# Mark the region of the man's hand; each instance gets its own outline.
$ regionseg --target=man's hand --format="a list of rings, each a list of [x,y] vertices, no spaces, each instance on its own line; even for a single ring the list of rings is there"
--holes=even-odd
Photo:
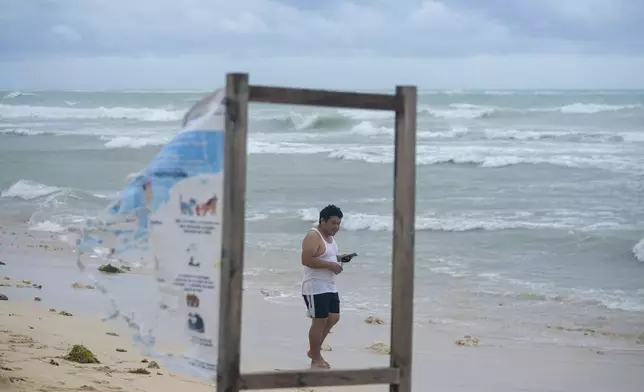
[[[341,264],[333,262],[329,262],[329,267],[327,268],[336,274],[336,275],[341,273],[343,270]]]

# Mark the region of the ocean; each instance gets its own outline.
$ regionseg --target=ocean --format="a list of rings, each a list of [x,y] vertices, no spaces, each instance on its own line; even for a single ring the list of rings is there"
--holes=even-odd
[[[598,344],[628,348],[644,337],[644,91],[419,91],[418,119],[415,316],[417,324],[522,342],[550,344]],[[302,271],[298,252],[303,236],[316,220],[318,211],[328,204],[337,204],[346,213],[337,239],[341,251],[359,254],[338,278],[343,311],[385,317],[389,314],[392,234],[393,156],[393,117],[390,113],[250,104],[245,287],[261,290],[269,301],[305,309],[299,292]],[[206,91],[0,91],[0,221],[3,227],[23,226],[61,236],[84,217],[96,214],[178,131],[181,117]]]

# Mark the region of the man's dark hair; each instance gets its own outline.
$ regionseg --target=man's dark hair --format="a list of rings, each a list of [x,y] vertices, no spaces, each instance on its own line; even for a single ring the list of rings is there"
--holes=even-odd
[[[343,214],[340,208],[334,205],[328,205],[321,210],[319,216],[319,223],[322,223],[322,221],[328,221],[331,217],[335,216],[341,219],[343,218]]]

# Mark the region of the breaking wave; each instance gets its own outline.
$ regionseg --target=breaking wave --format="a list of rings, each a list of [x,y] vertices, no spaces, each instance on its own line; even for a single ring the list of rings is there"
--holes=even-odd
[[[186,108],[169,105],[162,107],[77,107],[78,101],[64,100],[65,106],[41,106],[0,104],[0,117],[7,119],[51,119],[55,120],[68,119],[115,119],[136,120],[146,122],[168,122],[179,121],[185,112]],[[539,107],[520,109],[516,108],[479,105],[467,103],[452,103],[444,106],[420,104],[417,115],[446,120],[471,120],[497,116],[535,112],[557,112],[561,114],[587,115],[605,112],[616,112],[626,110],[640,110],[644,107],[641,103],[617,105],[579,102],[556,107]],[[393,113],[364,110],[335,110],[303,111],[288,109],[280,110],[250,112],[253,120],[270,122],[277,126],[298,130],[311,129],[333,129],[364,120],[378,120],[393,119]],[[16,92],[5,95],[4,101],[21,96],[34,94]]]
[[[633,248],[632,251],[634,256],[636,260],[642,263],[644,263],[644,238],[638,242]]]
[[[598,227],[620,227],[616,222],[603,222],[599,224],[586,221],[582,217],[568,216],[563,217],[556,214],[548,216],[536,216],[528,212],[518,212],[514,214],[510,214],[503,216],[481,215],[472,215],[436,216],[432,214],[420,214],[416,216],[415,229],[420,231],[466,232],[482,230],[487,231],[496,231],[518,229],[551,229],[591,231]],[[356,231],[366,230],[371,231],[393,231],[393,217],[389,215],[384,215],[348,212],[343,218],[342,226],[343,230]],[[315,209],[300,209],[298,213],[299,218],[304,221],[313,223],[317,222],[319,212]]]
[[[37,119],[41,120],[46,119],[54,120],[71,119],[101,119],[124,120],[136,120],[146,122],[162,122],[179,121],[185,113],[184,109],[141,108],[123,107],[105,107],[87,108],[63,107],[41,106],[17,105],[0,104],[0,117],[8,119]]]

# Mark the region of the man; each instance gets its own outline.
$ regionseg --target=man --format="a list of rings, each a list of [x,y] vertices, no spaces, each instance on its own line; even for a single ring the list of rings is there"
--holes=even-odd
[[[339,321],[340,303],[338,292],[335,283],[335,276],[342,272],[342,266],[339,261],[338,246],[333,238],[339,230],[343,214],[339,207],[328,205],[320,211],[318,225],[307,232],[302,243],[301,262],[304,267],[304,275],[302,285],[302,293],[307,309],[307,314],[312,320],[308,335],[310,348],[307,355],[311,360],[311,368],[331,368],[321,355],[321,346],[333,326]]]

